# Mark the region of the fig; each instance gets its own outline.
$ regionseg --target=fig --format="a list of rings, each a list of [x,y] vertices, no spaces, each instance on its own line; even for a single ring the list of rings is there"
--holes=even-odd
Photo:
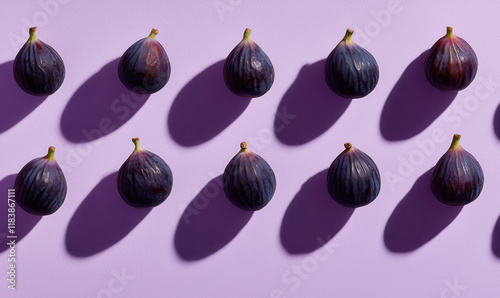
[[[338,203],[344,206],[354,208],[365,206],[375,200],[380,191],[381,180],[379,171],[374,161],[364,152],[354,147],[349,143],[344,143],[345,150],[337,156],[330,166],[327,175],[327,186],[330,196]]]
[[[275,74],[273,66],[269,58],[265,53],[250,37],[251,29],[245,29],[242,41],[233,49],[226,59],[224,64],[223,71],[224,82],[229,90],[237,96],[252,98],[260,97],[266,93],[271,87],[274,81]]]
[[[50,146],[48,150],[48,154],[44,157],[36,158],[27,163],[21,170],[16,177],[15,181],[16,199],[17,204],[23,209],[29,213],[37,215],[49,215],[57,211],[64,202],[67,191],[67,184],[62,170],[59,166],[54,157],[55,147]]]
[[[480,194],[482,190],[484,182],[484,176],[483,171],[479,163],[472,154],[468,152],[459,145],[460,135],[455,134],[450,147],[446,153],[442,156],[433,169],[430,180],[430,184],[431,190],[435,197],[444,204],[456,206],[462,206],[470,203],[476,199]]]
[[[432,86],[441,91],[455,92],[464,89],[472,82],[476,75],[478,66],[478,61],[475,53],[470,45],[463,39],[454,35],[452,27],[447,27],[447,31],[446,35],[437,41],[428,52],[425,62],[425,72],[427,79]]]
[[[119,78],[125,87],[131,91],[138,94],[151,94],[159,91],[165,86],[169,79],[171,71],[170,62],[166,52],[163,47],[155,38],[158,33],[158,29],[152,29],[149,36],[138,41],[128,48],[122,56],[119,62],[118,69]]]
[[[29,94],[37,96],[45,96],[53,94],[59,89],[63,82],[65,77],[65,68],[63,60],[60,56],[54,49],[37,38],[36,34],[37,28],[33,27],[29,29],[29,39],[23,46],[18,53],[15,58],[13,66],[13,73],[16,82],[23,91]]]
[[[129,205],[136,208],[146,208],[155,207],[164,202],[171,193],[173,182],[173,177],[171,169],[164,160],[157,155],[141,148],[139,138],[133,138],[132,140],[135,145],[135,149],[129,157],[120,168],[117,177],[117,185],[120,195],[125,202]]]
[[[273,196],[276,188],[276,177],[270,165],[260,156],[250,151],[247,147],[247,143],[243,141],[240,145],[241,149],[231,160],[226,167],[222,177],[223,189],[226,196],[230,202],[240,209],[248,211],[256,211],[261,209],[267,205]]]
[[[352,41],[351,37],[354,32],[353,30],[347,29],[345,36],[332,51],[327,58],[325,62],[324,72],[326,81],[331,91],[344,98],[360,98],[369,94],[377,85],[379,77],[379,70],[378,65],[374,57],[366,50]]]

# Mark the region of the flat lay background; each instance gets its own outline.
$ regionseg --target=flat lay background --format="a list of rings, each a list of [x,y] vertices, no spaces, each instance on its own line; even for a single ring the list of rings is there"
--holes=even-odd
[[[0,5],[0,154],[1,158],[0,177],[0,247],[1,297],[498,297],[500,293],[500,184],[496,181],[500,176],[500,74],[498,13],[500,3],[493,0],[465,3],[454,1],[257,1],[235,0],[181,1],[106,1],[42,0],[38,1],[3,1]],[[67,178],[68,190],[65,202],[55,214],[40,219],[17,208],[17,291],[7,290],[6,199],[18,171],[31,159],[45,155],[50,145],[57,147],[55,155]],[[121,201],[116,188],[116,172],[134,148],[130,138],[140,137],[143,148],[162,156],[175,174],[171,196],[160,206],[151,210],[135,210]],[[485,186],[478,200],[462,208],[444,206],[432,197],[428,187],[429,171],[447,149],[455,132],[462,135],[461,145],[475,156],[484,169]],[[238,151],[240,141],[247,141],[251,150],[265,158],[275,171],[278,187],[270,204],[255,214],[241,211],[225,200],[219,178],[228,162]],[[340,207],[326,194],[326,170],[348,141],[375,159],[382,177],[381,193],[371,205],[355,210]],[[323,61],[349,28],[354,30],[353,40],[371,52],[378,62],[381,77],[375,90],[366,98],[349,101],[329,92],[323,77]],[[424,53],[444,34],[448,25],[474,48],[480,62],[477,76],[469,87],[455,95],[432,90],[423,73]],[[129,46],[148,35],[152,27],[159,29],[157,38],[169,55],[173,72],[166,87],[146,99],[131,95],[119,82],[116,71],[118,59]],[[61,88],[52,97],[36,98],[24,94],[11,77],[13,60],[33,25],[38,25],[38,38],[56,49],[66,64],[66,78]],[[247,100],[231,95],[222,82],[222,64],[247,27],[252,29],[252,37],[270,57],[277,77],[270,91],[261,98]],[[103,120],[112,126],[106,132],[98,127]]]

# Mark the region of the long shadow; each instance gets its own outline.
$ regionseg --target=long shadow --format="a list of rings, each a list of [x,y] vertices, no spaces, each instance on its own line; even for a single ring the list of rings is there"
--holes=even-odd
[[[398,253],[404,253],[413,251],[419,248],[434,238],[450,224],[458,215],[462,209],[462,206],[448,206],[438,201],[433,195],[430,189],[430,178],[432,169],[421,176],[397,206],[391,215],[386,225],[384,233],[384,241],[388,250]]]
[[[500,258],[500,215],[496,222],[495,226],[493,230],[492,239],[492,251],[497,258]]]
[[[14,184],[17,174],[13,174],[6,177],[0,181],[0,191],[2,192],[2,196],[5,196],[2,201],[0,205],[0,222],[2,223],[0,226],[0,253],[4,251],[10,247],[5,244],[11,239],[7,239],[7,235],[10,235],[8,229],[8,209],[9,209],[7,197],[7,189],[14,189]],[[16,204],[15,211],[15,227],[16,243],[22,240],[36,225],[42,218],[42,216],[33,215],[26,212],[21,207]]]
[[[499,140],[500,138],[500,105],[499,105],[496,110],[494,118],[494,124],[493,122],[494,128],[494,130],[496,135]]]
[[[349,106],[352,100],[339,97],[330,90],[326,83],[324,75],[324,67],[325,59],[311,64],[307,64],[303,66],[294,82],[284,95],[276,112],[274,124],[274,131],[277,138],[283,143],[287,145],[302,145],[320,136],[336,123]]]
[[[202,259],[211,255],[219,250],[232,241],[248,222],[253,214],[253,212],[244,211],[239,209],[230,203],[226,197],[222,188],[222,174],[208,182],[206,185],[195,197],[186,208],[181,217],[175,233],[174,242],[176,250],[180,258],[187,261],[193,261]]]
[[[241,115],[249,104],[251,99],[239,97],[231,93],[225,85],[222,77],[224,60],[222,60],[210,66],[197,75],[187,84],[183,88],[176,97],[170,109],[167,122],[168,129],[171,136],[178,144],[186,147],[199,145],[215,137],[220,133]]]
[[[336,203],[328,194],[326,183],[328,170],[324,170],[314,175],[305,182],[290,204],[286,211],[282,221],[280,235],[281,243],[288,253],[293,254],[302,254],[309,253],[323,246],[329,240],[335,236],[345,225],[353,213],[355,209],[344,207]]]
[[[116,184],[117,178],[117,171],[106,177],[93,189],[76,210],[69,223],[66,232],[65,240],[66,250],[72,255],[76,257],[87,257],[103,251],[117,243],[136,227],[147,215],[152,209],[139,209],[128,206],[121,198],[118,192]]]
[[[136,114],[148,99],[150,95],[142,94],[136,94],[126,89],[120,81],[117,72],[119,59],[115,59],[106,65],[83,84],[70,99],[62,115],[60,123],[60,128],[65,138],[71,142],[76,143],[82,143],[94,141],[114,131],[123,125]]]
[[[427,81],[424,71],[424,62],[428,52],[426,51],[410,63],[401,76],[389,95],[384,106],[381,116],[380,125],[380,129],[383,137],[387,140],[393,141],[406,140],[418,134],[427,128],[435,119],[441,115],[452,102],[458,92],[443,92],[436,89]]]
[[[33,96],[26,93],[19,87],[15,81],[13,74],[13,65],[14,61],[10,61],[0,65],[0,89],[2,93],[1,97],[2,107],[0,110],[0,134],[6,131],[15,125],[27,116],[40,105],[41,105],[48,96]]]

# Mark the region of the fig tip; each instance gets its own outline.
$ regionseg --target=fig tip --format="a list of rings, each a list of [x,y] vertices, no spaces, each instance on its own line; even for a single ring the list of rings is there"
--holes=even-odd
[[[344,145],[345,149],[349,150],[350,149],[352,148],[352,144],[348,142],[349,143],[345,143]]]
[[[242,149],[247,149],[247,142],[241,142],[240,147]]]

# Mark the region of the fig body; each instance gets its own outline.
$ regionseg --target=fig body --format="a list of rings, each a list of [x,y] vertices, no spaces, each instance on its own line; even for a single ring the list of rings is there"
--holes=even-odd
[[[432,86],[439,90],[454,92],[459,91],[467,87],[474,79],[477,73],[478,63],[477,57],[471,46],[463,39],[453,34],[453,29],[447,26],[447,34],[436,42],[429,51],[425,61],[425,72],[427,79]]]
[[[339,155],[335,159],[330,166],[327,176],[327,185],[330,196],[338,203],[344,206],[354,208],[364,206],[374,201],[380,191],[381,180],[379,171],[374,161],[366,154],[362,151],[353,147],[350,143],[346,143],[344,151]]]
[[[119,170],[117,180],[117,187],[122,198],[128,205],[138,208],[146,208],[155,207],[164,202],[171,193],[173,182],[173,177],[171,169],[165,161],[157,155],[151,152],[144,150],[140,147],[139,138],[134,138],[135,150],[123,164]]]
[[[275,74],[273,66],[269,58],[265,53],[250,37],[251,30],[247,28],[244,33],[243,39],[231,52],[226,59],[223,69],[223,76],[225,84],[230,91],[236,95],[243,97],[255,98],[264,95],[271,87],[274,81]]]
[[[16,199],[17,204],[23,209],[29,213],[37,215],[49,215],[57,211],[64,202],[67,191],[67,184],[62,170],[59,166],[54,158],[55,147],[49,147],[48,154],[44,157],[34,159],[25,165],[18,174],[15,181]]]
[[[57,52],[50,46],[39,40],[36,36],[36,27],[31,27],[29,31],[30,36],[28,40],[19,51],[15,58],[13,66],[13,73],[16,82],[22,90],[29,94],[37,96],[45,96],[50,95],[57,91],[63,83],[65,76],[65,68],[63,60]]]
[[[377,85],[379,77],[379,70],[378,65],[374,57],[367,50],[353,42],[351,38],[354,31],[347,29],[345,36],[326,58],[324,71],[326,81],[331,91],[344,98],[360,98],[369,94]]]
[[[484,173],[479,163],[472,154],[468,152],[459,145],[460,135],[456,134],[449,149],[439,160],[432,171],[430,183],[431,191],[438,200],[445,204],[449,205],[460,206],[468,204],[475,200],[481,193],[484,183]]]
[[[159,31],[153,28],[149,36],[138,41],[128,48],[122,56],[119,62],[118,70],[118,74],[121,81],[126,88],[135,93],[142,94],[151,94],[160,90],[165,86],[169,79],[171,71],[170,62],[166,52],[163,47],[155,38]]]
[[[247,144],[244,142],[240,144],[241,149],[237,155],[233,157],[226,167],[222,179],[223,187],[225,194],[229,201],[239,208],[248,211],[256,211],[261,209],[267,205],[274,194],[276,187],[276,178],[272,169],[268,163],[263,158],[247,149]]]

